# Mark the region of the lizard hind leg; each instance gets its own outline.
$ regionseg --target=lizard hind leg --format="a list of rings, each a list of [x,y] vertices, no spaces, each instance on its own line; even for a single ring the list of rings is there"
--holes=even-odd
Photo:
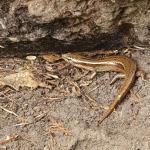
[[[117,76],[116,74],[110,82],[110,85],[114,84],[118,79],[124,79],[126,77],[125,74],[117,74]]]

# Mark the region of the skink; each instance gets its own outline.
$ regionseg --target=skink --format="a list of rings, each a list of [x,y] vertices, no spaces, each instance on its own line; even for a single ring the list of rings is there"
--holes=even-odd
[[[62,55],[62,58],[66,61],[77,67],[82,68],[89,69],[89,70],[98,72],[105,71],[111,71],[123,73],[125,76],[124,82],[123,84],[120,88],[114,100],[109,106],[109,109],[101,116],[103,117],[98,120],[98,124],[101,124],[113,111],[125,96],[130,89],[134,81],[136,72],[136,65],[134,61],[130,58],[126,56],[119,55],[106,57],[98,59],[93,59],[85,57],[78,53],[67,53]]]

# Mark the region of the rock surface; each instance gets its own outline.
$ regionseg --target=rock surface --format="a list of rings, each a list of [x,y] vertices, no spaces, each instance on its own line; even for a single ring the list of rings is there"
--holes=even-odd
[[[142,0],[138,1],[134,0],[126,0],[122,1],[118,0],[103,0],[99,1],[95,0],[61,0],[63,1],[55,0],[0,0],[0,32],[1,38],[0,43],[1,47],[9,49],[9,48],[18,50],[23,49],[23,50],[27,49],[30,51],[33,49],[46,50],[50,51],[53,49],[58,49],[59,52],[66,49],[70,50],[74,49],[77,50],[78,48],[85,49],[108,48],[124,46],[128,45],[129,43],[133,44],[135,40],[139,40],[142,42],[149,42],[150,34],[150,2],[147,0]],[[54,41],[55,38],[57,47],[51,48],[52,44],[48,47],[50,41]],[[15,43],[19,43],[19,45]]]

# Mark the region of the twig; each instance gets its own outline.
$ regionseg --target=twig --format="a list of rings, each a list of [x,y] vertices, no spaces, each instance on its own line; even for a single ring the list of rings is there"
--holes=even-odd
[[[11,142],[17,139],[18,137],[18,135],[13,135],[15,136],[7,136],[6,139],[2,140],[0,140],[0,145],[3,145],[9,143],[7,142]]]
[[[48,133],[53,133],[57,131],[62,133],[66,135],[67,135],[71,134],[69,130],[62,125],[62,124],[57,121],[53,119],[52,120],[52,124],[48,130]]]
[[[5,111],[18,117],[19,117],[17,114],[12,111],[9,110],[1,106],[0,107],[1,109]]]
[[[90,102],[91,107],[94,108],[98,109],[101,108],[107,110],[108,110],[108,106],[104,106],[100,103],[99,103],[94,99],[88,95],[89,94],[84,93],[85,98],[87,98]]]
[[[88,90],[88,94],[94,91],[100,87],[102,85],[98,85],[96,86],[89,91]]]
[[[24,126],[32,123],[20,123],[18,124],[12,125],[15,127],[20,126]]]

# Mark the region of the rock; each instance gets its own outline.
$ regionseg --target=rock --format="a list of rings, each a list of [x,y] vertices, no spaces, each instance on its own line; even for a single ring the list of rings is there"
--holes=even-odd
[[[9,50],[9,55],[17,55],[16,51],[20,53],[25,50],[27,54],[33,54],[32,50],[36,54],[43,51],[56,51],[60,52],[77,50],[82,50],[102,48],[106,49],[109,48],[124,47],[128,45],[130,41],[139,40],[142,42],[149,42],[150,34],[150,5],[149,1],[145,0],[138,1],[134,0],[126,0],[122,1],[118,0],[104,0],[100,1],[94,0],[65,0],[61,1],[51,0],[1,0],[0,5],[0,33],[1,37],[0,44],[0,55],[6,55],[5,49]],[[134,30],[129,30],[132,28]]]

